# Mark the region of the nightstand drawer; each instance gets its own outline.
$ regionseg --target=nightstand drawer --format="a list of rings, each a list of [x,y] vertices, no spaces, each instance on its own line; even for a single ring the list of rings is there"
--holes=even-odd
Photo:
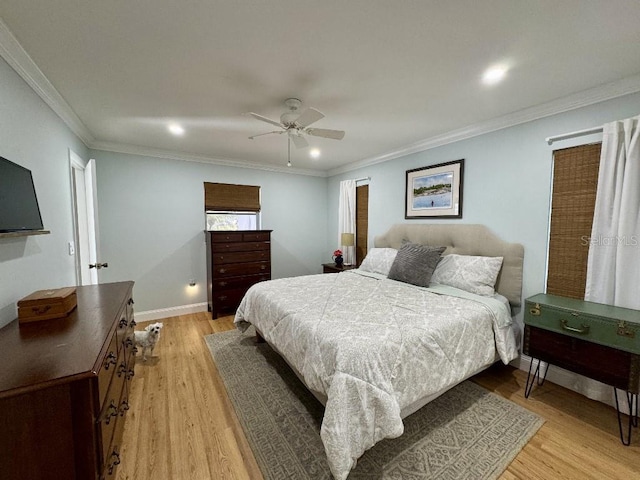
[[[637,311],[588,302],[548,295],[537,295],[526,300],[525,307],[524,324],[547,330],[571,337],[626,351],[631,353],[640,354],[640,318]]]
[[[530,356],[571,371],[633,393],[639,393],[640,356],[573,337],[528,325],[525,325],[525,335],[523,353]]]

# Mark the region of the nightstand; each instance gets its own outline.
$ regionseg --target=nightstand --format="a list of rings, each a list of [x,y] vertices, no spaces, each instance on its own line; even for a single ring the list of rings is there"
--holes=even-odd
[[[356,265],[347,265],[349,266],[343,265],[342,267],[338,267],[335,263],[324,263],[326,264],[322,264],[323,268],[323,273],[339,273],[343,271],[354,269],[358,268],[357,267]]]
[[[538,294],[526,300],[524,317],[525,329],[523,353],[532,357],[524,395],[528,398],[534,383],[543,384],[549,365],[541,378],[540,373],[540,361],[554,365],[612,386],[615,396],[621,440],[624,445],[629,445],[631,438],[631,426],[638,427],[638,395],[640,391],[640,311],[546,294]],[[627,438],[624,438],[617,389],[625,390],[630,413]],[[536,360],[537,366],[532,368]]]

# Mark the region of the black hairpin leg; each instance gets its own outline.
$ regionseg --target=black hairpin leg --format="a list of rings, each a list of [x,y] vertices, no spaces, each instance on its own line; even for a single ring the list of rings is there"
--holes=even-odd
[[[631,427],[638,427],[638,395],[630,392],[626,392],[627,402],[629,413],[627,437],[625,442],[621,414],[619,406],[617,388],[614,387],[614,393],[616,405],[620,436],[621,441],[625,446],[629,446],[631,442]]]
[[[529,368],[527,379],[525,387],[525,398],[528,398],[531,392],[533,386],[537,378],[537,385],[542,386],[546,378],[547,373],[549,369],[549,364],[547,363],[544,371],[544,375],[540,378],[540,364],[542,363],[539,359],[531,358],[531,362]],[[538,362],[533,374],[532,376],[532,369],[534,362]]]

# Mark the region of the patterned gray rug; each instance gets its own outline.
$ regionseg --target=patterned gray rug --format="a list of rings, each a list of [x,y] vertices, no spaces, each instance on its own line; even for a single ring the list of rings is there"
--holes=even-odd
[[[540,417],[511,402],[467,380],[404,420],[405,432],[400,438],[382,440],[360,458],[348,479],[474,479],[496,479],[544,422]],[[319,433],[324,408],[298,379],[286,363],[266,343],[256,345],[253,335],[231,331],[205,336],[206,341],[258,464],[266,480],[332,479]]]

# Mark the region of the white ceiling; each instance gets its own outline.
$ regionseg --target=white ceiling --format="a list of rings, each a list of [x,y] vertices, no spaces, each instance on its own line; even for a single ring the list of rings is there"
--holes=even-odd
[[[310,159],[308,149],[291,149],[294,171],[325,175],[422,148],[440,139],[454,138],[566,109],[574,105],[640,90],[640,0],[451,0],[356,0],[224,0],[135,0],[84,1],[0,0],[0,53],[13,65],[28,70],[29,57],[45,76],[27,75],[46,92],[49,80],[49,102],[90,146],[119,151],[157,152],[184,158],[210,159],[227,163],[244,162],[269,168],[286,168],[287,143],[284,134],[248,139],[249,135],[267,132],[275,128],[243,114],[252,111],[277,120],[284,109],[283,100],[294,96],[327,115],[312,126],[347,131],[343,141],[309,137],[310,143],[323,151],[319,160]],[[500,63],[510,67],[504,83],[488,87],[480,81],[485,68]],[[166,127],[173,120],[186,128],[184,137],[170,136]]]

